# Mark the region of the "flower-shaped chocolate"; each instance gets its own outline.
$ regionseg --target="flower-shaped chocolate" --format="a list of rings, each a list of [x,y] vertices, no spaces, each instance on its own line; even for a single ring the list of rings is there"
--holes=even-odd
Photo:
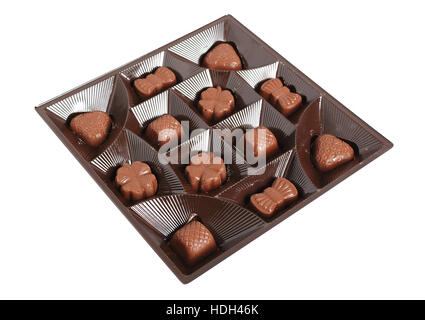
[[[157,180],[154,174],[152,174],[149,166],[145,163],[138,161],[136,161],[131,164],[123,163],[122,165],[117,171],[115,179],[116,184],[120,187],[120,191],[126,200],[137,201],[141,200],[145,198],[153,196],[157,191]]]
[[[222,158],[218,157],[215,157],[213,153],[203,153],[203,152],[193,156],[190,160],[190,164],[185,168],[185,172],[188,179],[194,191],[199,191],[208,192],[217,188],[226,181],[226,167]]]
[[[235,103],[234,98],[232,94],[229,90],[223,90],[219,85],[215,88],[209,88],[205,90],[201,93],[200,101],[198,103],[198,107],[204,118],[208,121],[212,120],[217,121],[221,120],[233,111]]]

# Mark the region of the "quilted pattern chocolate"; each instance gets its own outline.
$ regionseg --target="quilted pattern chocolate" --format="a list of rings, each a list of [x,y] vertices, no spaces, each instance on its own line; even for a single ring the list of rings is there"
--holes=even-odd
[[[170,242],[170,244],[188,265],[193,265],[216,250],[216,244],[213,236],[209,230],[199,221],[192,221],[181,228],[174,234]]]

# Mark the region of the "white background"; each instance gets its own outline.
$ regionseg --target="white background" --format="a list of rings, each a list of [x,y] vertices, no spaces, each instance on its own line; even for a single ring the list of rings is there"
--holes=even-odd
[[[216,1],[210,2],[190,1],[74,1],[67,5],[54,1],[3,2],[0,6],[1,76],[1,129],[0,288],[0,298],[121,298],[160,299],[249,298],[262,299],[307,298],[425,298],[425,229],[423,152],[424,102],[424,7],[421,2],[361,1],[346,2],[263,1]],[[190,284],[182,285],[156,255],[34,111],[34,106],[155,49],[228,13],[232,14],[277,51],[395,144],[394,148],[348,179]]]

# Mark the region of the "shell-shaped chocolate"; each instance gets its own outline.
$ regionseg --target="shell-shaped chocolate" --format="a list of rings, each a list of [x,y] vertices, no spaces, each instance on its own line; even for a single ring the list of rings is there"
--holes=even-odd
[[[148,126],[145,134],[146,138],[154,144],[161,146],[171,141],[180,139],[183,133],[183,129],[180,122],[172,116],[167,113],[151,122]]]
[[[242,70],[242,63],[240,58],[235,50],[231,44],[225,43],[221,43],[210,50],[205,56],[203,60],[203,66],[210,69],[225,70]]]
[[[247,131],[244,136],[245,141],[246,145],[250,145],[253,150],[255,157],[264,156],[268,157],[274,154],[278,149],[278,143],[276,138],[272,132],[267,128],[263,126],[258,127]]]

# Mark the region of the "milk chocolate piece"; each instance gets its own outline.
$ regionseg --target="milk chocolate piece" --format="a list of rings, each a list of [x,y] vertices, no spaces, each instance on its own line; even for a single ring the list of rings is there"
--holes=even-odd
[[[200,101],[198,103],[198,108],[202,114],[204,118],[208,121],[212,120],[217,121],[221,120],[233,111],[235,103],[234,98],[232,94],[229,90],[223,90],[219,85],[215,88],[209,88],[205,90],[201,93]]]
[[[283,85],[280,79],[276,78],[268,80],[261,85],[260,89],[260,93],[263,98],[279,109],[282,114],[287,117],[289,116],[298,109],[302,102],[302,98],[299,94],[290,92],[289,88]]]
[[[267,128],[263,126],[256,127],[258,128],[248,130],[244,135],[245,142],[246,146],[250,145],[254,152],[254,156],[257,157],[262,155],[268,157],[274,154],[279,148],[277,140],[273,133]]]
[[[153,196],[157,191],[157,180],[154,174],[152,174],[149,166],[145,163],[138,161],[134,161],[131,165],[127,163],[123,163],[121,167],[117,171],[115,179],[116,184],[120,187],[120,190],[125,199],[129,201],[138,201],[143,199],[149,197]]]
[[[263,215],[267,216],[271,216],[279,209],[285,206],[296,199],[298,196],[298,192],[295,186],[288,180],[284,178],[276,178],[271,187],[266,188],[262,193],[255,194],[250,197],[251,204],[255,207],[257,211]]]
[[[222,158],[218,157],[215,157],[213,153],[203,153],[203,152],[194,156],[190,159],[190,163],[185,169],[186,176],[194,191],[199,191],[208,192],[217,188],[225,182],[227,176],[226,171],[226,167]]]
[[[92,112],[83,113],[74,117],[70,122],[70,127],[74,133],[75,133],[85,141],[89,146],[93,147],[97,147],[105,141],[111,127],[111,120],[110,116],[106,113],[102,111],[94,111]]]
[[[194,265],[215,251],[216,251],[216,243],[212,234],[201,222],[195,220],[187,224],[174,233],[170,241],[170,244],[172,248],[184,261],[189,267]]]
[[[166,67],[159,67],[154,73],[148,74],[145,78],[139,79],[134,80],[134,86],[138,94],[144,99],[149,98],[163,90],[170,87],[176,83],[176,77],[174,73],[170,69]]]
[[[183,129],[179,121],[169,114],[165,114],[150,123],[147,128],[145,134],[146,138],[154,144],[161,146],[171,141],[180,139],[183,133]]]
[[[337,167],[354,159],[354,150],[349,144],[334,136],[329,134],[323,134],[316,138],[313,144],[313,156],[314,162],[316,166],[319,170],[323,172],[327,172]]]
[[[207,53],[203,60],[203,66],[210,69],[225,70],[242,70],[242,65],[241,60],[237,53],[233,47],[233,46],[227,43],[223,43],[216,46]]]

